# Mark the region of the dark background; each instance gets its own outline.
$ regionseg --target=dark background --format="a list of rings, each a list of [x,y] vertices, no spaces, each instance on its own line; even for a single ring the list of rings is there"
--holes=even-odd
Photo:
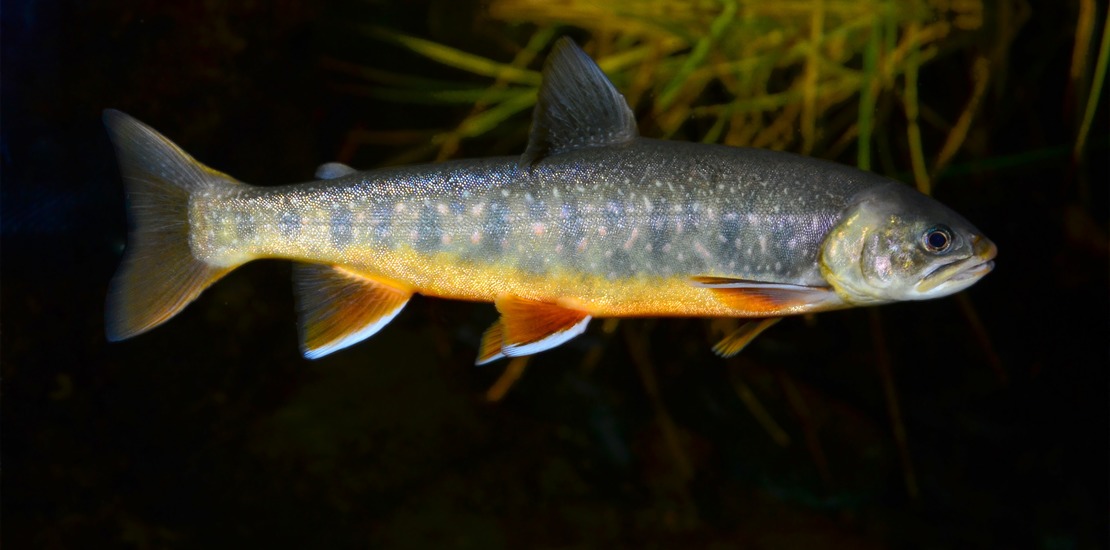
[[[595,322],[585,336],[536,358],[504,399],[492,404],[484,396],[507,364],[472,367],[479,335],[494,317],[493,307],[416,298],[392,324],[364,343],[316,362],[299,355],[287,262],[256,261],[222,280],[171,322],[134,340],[108,345],[103,334],[103,299],[127,233],[122,188],[99,112],[117,107],[158,129],[203,162],[253,184],[278,184],[309,180],[316,165],[341,157],[352,129],[432,129],[450,126],[464,110],[378,102],[346,93],[322,60],[336,59],[466,78],[352,31],[360,23],[389,26],[504,60],[530,31],[483,19],[478,3],[428,2],[47,2],[3,1],[2,223],[3,539],[11,547],[218,547],[247,542],[271,546],[505,547],[542,546],[963,547],[1106,548],[1108,528],[1108,388],[1107,111],[1103,100],[1084,161],[1069,159],[1079,106],[1068,81],[1076,8],[1036,5],[1010,52],[1003,90],[994,90],[975,127],[981,158],[1014,160],[991,168],[965,152],[956,161],[976,168],[940,179],[935,195],[976,223],[1000,248],[996,271],[959,298],[832,313],[781,322],[738,358],[722,361],[708,350],[716,336],[707,320],[626,320],[611,334]],[[967,98],[969,56],[951,55],[923,69],[921,98],[956,111]],[[917,494],[911,494],[884,392],[883,361],[893,372]],[[463,143],[467,157],[523,150],[516,133]],[[744,404],[753,395],[790,437],[777,444]],[[342,160],[370,168],[397,151],[363,146]],[[926,134],[926,149],[937,152],[941,136]],[[892,145],[902,171],[909,161]],[[966,312],[981,319],[981,335]]]

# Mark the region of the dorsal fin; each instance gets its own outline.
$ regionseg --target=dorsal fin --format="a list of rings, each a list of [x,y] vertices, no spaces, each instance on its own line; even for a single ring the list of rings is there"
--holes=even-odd
[[[547,60],[543,72],[543,78],[534,112],[529,144],[521,160],[521,166],[530,166],[545,157],[583,148],[625,143],[637,137],[638,131],[634,115],[623,96],[619,93],[594,61],[569,38],[564,37],[558,40]]]
[[[357,172],[354,168],[339,162],[331,162],[320,165],[315,172],[315,177],[319,179],[332,179],[341,177]]]

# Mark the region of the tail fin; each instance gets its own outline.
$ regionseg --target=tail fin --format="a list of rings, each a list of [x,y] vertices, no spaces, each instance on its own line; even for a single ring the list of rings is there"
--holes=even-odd
[[[162,135],[126,114],[115,110],[105,110],[103,119],[115,147],[129,205],[130,230],[122,264],[111,281],[106,302],[106,333],[109,341],[118,341],[146,332],[171,318],[192,301],[206,288],[236,266],[212,266],[194,256],[190,247],[189,206],[190,196],[199,192],[242,184],[228,176],[208,168],[195,160]]]

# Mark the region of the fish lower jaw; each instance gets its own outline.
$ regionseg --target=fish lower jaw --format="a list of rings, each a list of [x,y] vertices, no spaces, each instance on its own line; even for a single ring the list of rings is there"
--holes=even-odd
[[[910,299],[921,300],[938,298],[957,293],[973,285],[994,268],[994,261],[987,261],[968,266],[950,274],[941,281],[934,281],[927,278],[916,286],[915,295]]]
[[[830,283],[837,295],[844,304],[844,307],[869,306],[880,305],[897,301],[884,294],[872,292],[868,292],[865,287],[849,283],[843,280],[835,280]]]
[[[978,257],[973,257],[959,263],[942,266],[931,272],[915,286],[915,291],[921,295],[923,299],[938,297],[957,292],[971,285],[994,269],[994,261],[990,259],[974,262]],[[953,285],[960,288],[953,289]]]

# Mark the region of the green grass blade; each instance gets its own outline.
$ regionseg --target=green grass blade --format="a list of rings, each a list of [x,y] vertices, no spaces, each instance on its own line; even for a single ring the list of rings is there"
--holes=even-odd
[[[498,62],[430,41],[405,35],[385,28],[370,26],[360,26],[361,32],[377,39],[393,43],[442,64],[479,75],[502,79],[519,85],[538,86],[541,80],[540,73]]]
[[[864,170],[870,170],[871,164],[871,154],[870,145],[872,136],[873,116],[876,105],[873,83],[876,78],[881,36],[880,19],[876,17],[872,21],[870,36],[863,57],[863,71],[859,103],[857,148],[858,154],[857,163],[858,167]]]
[[[1095,72],[1082,123],[1077,137],[1072,157],[1078,159],[1083,149],[1101,98],[1101,91],[1106,75],[1108,63],[1110,63],[1110,10],[1107,10],[1106,18],[1102,32],[1102,38],[1095,68]]]

